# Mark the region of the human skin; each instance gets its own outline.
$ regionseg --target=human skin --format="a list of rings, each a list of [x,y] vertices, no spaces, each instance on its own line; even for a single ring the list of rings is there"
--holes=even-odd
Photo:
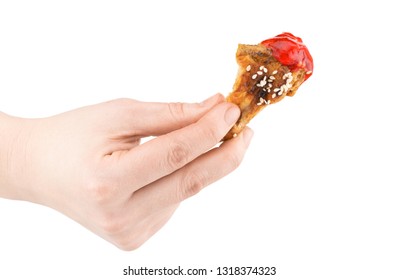
[[[129,99],[120,99],[85,107],[47,118],[37,119],[28,119],[13,117],[0,112],[0,197],[33,202],[50,207],[66,215],[123,250],[131,250],[136,249],[155,233],[167,222],[181,202],[191,196],[196,194],[203,188],[230,173],[240,164],[252,137],[252,132],[248,127],[238,136],[219,145],[220,141],[238,119],[240,112],[237,106],[225,101],[223,95],[217,94],[203,102],[195,104],[181,103],[156,103],[142,102]],[[141,139],[150,136],[156,136],[141,144]]]

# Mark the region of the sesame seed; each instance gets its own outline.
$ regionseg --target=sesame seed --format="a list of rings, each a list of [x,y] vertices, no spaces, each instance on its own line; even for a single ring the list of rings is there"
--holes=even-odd
[[[282,85],[280,88],[280,90],[277,94],[280,96],[281,95],[288,90],[287,86],[286,85]]]
[[[264,66],[260,66],[259,69],[259,70],[263,70],[264,68]]]
[[[292,77],[292,73],[290,72],[287,73],[283,75],[283,79],[291,78]]]
[[[273,76],[268,77],[272,80],[275,80],[275,77]]]
[[[262,75],[264,73],[261,71],[257,71],[258,76],[259,75]]]
[[[266,77],[265,77],[260,81],[261,82],[256,85],[259,87],[263,87],[267,84]]]
[[[268,72],[267,68],[264,67],[263,69],[264,73],[267,73]]]
[[[234,133],[233,136],[233,138],[237,137],[237,133]]]
[[[275,98],[276,96],[276,94],[274,92],[272,95],[272,98]]]
[[[270,87],[269,89],[268,87],[267,92],[270,93],[271,91]]]
[[[275,87],[274,92],[276,92],[280,91],[280,88],[276,88]]]
[[[268,82],[271,83],[274,81],[272,79],[268,79]]]
[[[257,74],[254,74],[252,77],[252,79],[256,79],[257,78]]]
[[[277,70],[273,71],[272,75],[273,74],[274,75],[278,73],[278,71]]]
[[[267,102],[268,106],[271,102],[269,99]]]
[[[307,71],[306,74],[308,75],[312,74],[312,71]]]
[[[251,69],[251,65],[249,65],[246,67],[246,71],[249,72]]]

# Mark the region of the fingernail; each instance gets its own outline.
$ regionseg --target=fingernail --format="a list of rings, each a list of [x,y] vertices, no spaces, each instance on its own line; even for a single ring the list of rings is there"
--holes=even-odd
[[[216,94],[201,102],[200,105],[206,107],[210,107],[218,103],[222,100],[224,100],[224,96],[220,94]]]
[[[243,132],[243,138],[244,142],[246,145],[247,146],[249,145],[253,136],[254,132],[250,128],[246,127]]]
[[[233,125],[237,121],[239,117],[241,112],[240,111],[237,106],[232,106],[226,111],[225,116],[225,120],[228,125]]]

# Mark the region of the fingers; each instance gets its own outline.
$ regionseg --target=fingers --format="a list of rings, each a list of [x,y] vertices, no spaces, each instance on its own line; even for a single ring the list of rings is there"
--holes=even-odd
[[[163,103],[141,102],[137,102],[132,106],[131,117],[132,132],[138,136],[155,136],[164,134],[184,127],[197,121],[208,111],[217,104],[225,100],[223,95],[217,94],[200,103]]]
[[[250,128],[245,128],[243,132],[237,137],[230,140],[224,143],[218,148],[216,148],[202,155],[181,169],[135,192],[130,201],[136,206],[139,205],[141,211],[147,215],[153,213],[171,205],[176,204],[197,193],[208,185],[218,180],[233,171],[241,162],[247,149],[253,134]]]
[[[224,102],[217,105],[213,108],[197,122],[186,127],[161,136],[132,149],[122,157],[120,164],[122,173],[117,176],[122,176],[128,185],[132,188],[131,192],[171,173],[187,164],[216,145],[238,119],[240,112],[237,106],[228,102]]]
[[[117,226],[117,230],[110,233],[112,234],[106,233],[102,234],[104,238],[115,244],[119,249],[130,251],[138,248],[148,239],[158,231],[162,227],[166,224],[178,206],[177,204],[163,209],[155,213],[150,213],[145,216],[140,215],[141,209],[130,203],[121,216],[123,216],[122,220],[122,224]]]

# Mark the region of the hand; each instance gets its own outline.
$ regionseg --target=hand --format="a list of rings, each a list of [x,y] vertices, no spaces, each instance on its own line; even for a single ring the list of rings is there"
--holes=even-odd
[[[217,146],[219,142],[237,120],[240,113],[235,105],[225,102],[222,95],[216,95],[201,104],[163,103],[148,103],[125,99],[116,100],[79,109],[48,118],[32,120],[14,118],[0,114],[1,129],[9,135],[1,151],[0,166],[0,196],[31,201],[51,207],[67,215],[100,236],[124,250],[136,249],[165,224],[182,201],[198,192],[203,188],[231,172],[239,165],[250,142],[252,131],[247,128],[237,137]],[[146,142],[140,145],[140,140],[149,136],[158,136]]]

